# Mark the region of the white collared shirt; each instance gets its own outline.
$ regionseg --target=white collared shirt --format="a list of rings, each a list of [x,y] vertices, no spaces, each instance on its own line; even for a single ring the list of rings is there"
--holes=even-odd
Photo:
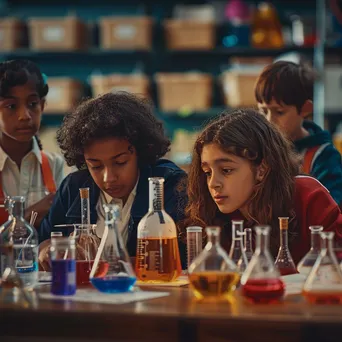
[[[118,222],[118,228],[123,240],[123,242],[126,246],[128,238],[128,227],[130,219],[132,206],[136,195],[137,188],[139,176],[135,186],[131,192],[124,206],[122,200],[117,198],[113,198],[105,192],[101,191],[98,202],[96,208],[98,215],[96,231],[97,236],[101,238],[103,234],[105,226],[105,217],[104,213],[103,204],[111,203],[116,204],[120,207],[121,217],[121,221]]]
[[[33,139],[33,144],[32,149],[21,161],[20,169],[14,161],[0,148],[0,166],[2,186],[4,194],[10,196],[26,196],[26,207],[27,207],[35,203],[47,195],[47,191],[45,188],[41,167],[42,161],[41,153],[36,139]],[[50,153],[44,151],[49,161],[53,177],[58,188],[64,177],[64,161],[62,156],[57,153]]]

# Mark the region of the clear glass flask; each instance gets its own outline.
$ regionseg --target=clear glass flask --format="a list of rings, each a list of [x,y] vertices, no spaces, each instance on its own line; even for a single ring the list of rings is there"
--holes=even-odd
[[[196,298],[199,299],[214,300],[229,299],[231,294],[235,289],[239,281],[240,277],[236,264],[231,260],[220,244],[220,227],[207,227],[206,230],[208,241],[201,254],[193,261],[188,270],[190,285]]]
[[[242,295],[250,301],[254,303],[270,303],[274,301],[277,301],[283,297],[285,290],[284,282],[280,278],[280,274],[277,268],[274,264],[274,261],[269,250],[269,242],[270,226],[258,226],[255,228],[256,234],[256,248],[253,256],[244,273],[241,278],[242,291]]]
[[[287,275],[298,273],[294,262],[291,255],[288,245],[288,223],[289,217],[279,217],[280,239],[280,244],[278,254],[276,259],[275,264],[278,268],[282,276]]]
[[[120,293],[132,290],[133,286],[136,281],[136,277],[133,270],[128,253],[127,252],[117,225],[117,222],[120,218],[120,209],[118,205],[112,204],[104,204],[105,216],[105,229],[98,252],[96,256],[90,276],[90,279],[93,286],[102,292],[111,293]]]
[[[252,236],[252,229],[250,228],[245,228],[244,231],[244,248],[248,263],[249,263],[254,253],[253,249]]]
[[[4,270],[4,264],[7,264],[5,260],[8,256],[6,253],[2,253],[2,245],[8,245],[11,241],[13,250],[14,264],[17,272],[23,281],[24,287],[32,288],[38,283],[38,235],[34,227],[30,226],[28,222],[24,219],[25,197],[20,196],[12,197],[13,205],[13,211],[12,220],[8,221],[3,225],[1,234],[0,235],[0,248],[1,274]]]
[[[136,266],[136,273],[138,280],[146,282],[170,282],[176,280],[182,272],[179,252],[176,226],[170,215],[168,215],[164,209],[164,178],[154,177],[149,179],[149,208],[148,212],[141,220],[138,226],[137,241]]]
[[[202,236],[202,227],[196,226],[186,227],[187,235],[187,266],[189,267],[192,262],[201,252],[203,250],[202,245],[203,241]]]
[[[306,298],[308,302],[318,304],[342,304],[342,272],[339,264],[333,250],[333,244],[334,232],[321,232],[322,246],[321,251],[304,284],[303,290],[303,294]]]
[[[309,228],[311,232],[311,247],[309,251],[301,260],[298,264],[297,266],[297,270],[299,273],[307,276],[309,274],[321,251],[321,238],[320,234],[323,230],[323,226],[310,226]]]
[[[247,256],[246,255],[243,244],[243,238],[244,234],[243,229],[243,220],[235,221],[234,219],[232,222],[232,242],[229,254],[230,259],[237,265],[239,273],[241,273],[242,274],[245,270],[248,264]]]

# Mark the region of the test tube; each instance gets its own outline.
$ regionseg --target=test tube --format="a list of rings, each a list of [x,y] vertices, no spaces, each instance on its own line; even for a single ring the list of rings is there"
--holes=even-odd
[[[89,188],[80,188],[79,191],[80,191],[81,203],[81,220],[82,226],[89,224],[90,224],[90,212],[89,193]]]
[[[189,267],[194,259],[201,253],[202,249],[202,227],[196,226],[191,226],[186,228],[187,234],[187,265],[189,269]]]

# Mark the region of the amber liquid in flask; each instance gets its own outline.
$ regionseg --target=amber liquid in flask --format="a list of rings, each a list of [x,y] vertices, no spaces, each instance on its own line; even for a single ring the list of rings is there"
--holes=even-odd
[[[316,304],[342,304],[342,272],[339,264],[333,250],[333,244],[334,232],[322,232],[320,233],[322,240],[322,249],[304,284],[303,293],[308,302]]]
[[[141,281],[153,283],[164,282],[170,282],[176,280],[182,271],[179,253],[177,235],[177,230],[174,221],[164,210],[164,193],[163,188],[164,178],[149,178],[149,212],[143,217],[138,226],[136,265],[135,269],[137,278]]]
[[[239,281],[240,277],[237,266],[229,257],[221,246],[219,237],[220,233],[220,227],[207,227],[206,232],[208,237],[208,241],[205,247],[201,253],[191,264],[188,270],[190,285],[195,297],[198,299],[203,300],[215,301],[229,298],[231,294],[235,289]]]

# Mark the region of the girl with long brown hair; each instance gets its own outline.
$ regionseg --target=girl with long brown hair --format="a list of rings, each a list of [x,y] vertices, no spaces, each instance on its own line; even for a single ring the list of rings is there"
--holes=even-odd
[[[217,225],[223,226],[222,235],[222,242],[225,248],[229,246],[231,239],[231,231],[230,227],[232,219],[243,219],[246,227],[258,224],[271,224],[271,251],[275,255],[279,247],[279,238],[278,217],[285,216],[290,217],[289,244],[293,258],[297,263],[310,247],[310,225],[323,225],[326,230],[335,230],[337,240],[342,240],[342,216],[338,206],[323,186],[316,179],[306,176],[299,176],[299,159],[292,149],[290,144],[274,126],[263,116],[250,108],[222,114],[219,118],[208,124],[196,141],[193,152],[193,156],[188,179],[188,190],[189,202],[186,209],[187,219],[184,224],[197,224],[202,226]]]

